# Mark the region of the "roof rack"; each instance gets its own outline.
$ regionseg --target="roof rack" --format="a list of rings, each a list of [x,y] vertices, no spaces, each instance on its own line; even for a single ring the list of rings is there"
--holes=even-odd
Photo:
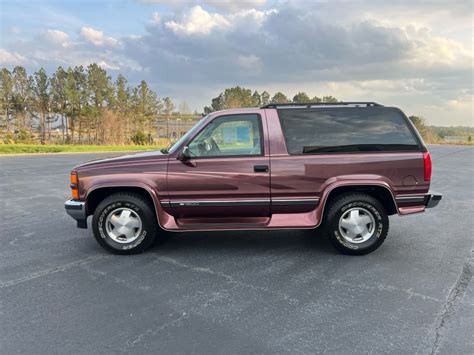
[[[267,108],[294,107],[299,107],[308,108],[322,106],[344,106],[359,107],[363,106],[367,107],[384,106],[374,102],[336,102],[334,103],[270,103],[259,108],[263,109]]]

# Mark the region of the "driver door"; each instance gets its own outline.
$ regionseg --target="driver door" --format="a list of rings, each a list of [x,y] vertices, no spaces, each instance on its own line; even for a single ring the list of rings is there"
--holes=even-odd
[[[268,144],[264,136],[263,122],[260,113],[217,116],[211,121],[188,143],[187,158],[183,160],[170,158],[167,179],[169,198],[168,212],[176,218],[178,222],[186,223],[186,219],[198,219],[197,223],[241,223],[252,220],[257,223],[265,221],[270,215],[270,180]]]

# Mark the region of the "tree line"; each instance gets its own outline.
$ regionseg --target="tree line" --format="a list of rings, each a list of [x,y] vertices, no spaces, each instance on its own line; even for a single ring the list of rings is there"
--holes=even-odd
[[[158,131],[169,141],[184,133],[182,129],[172,133],[170,126],[173,122],[187,120],[190,124],[199,118],[199,113],[190,114],[188,105],[184,102],[177,108],[170,97],[160,98],[143,79],[137,86],[130,86],[124,75],[118,75],[115,80],[102,68],[97,64],[91,64],[86,67],[80,66],[64,68],[60,66],[49,76],[43,68],[29,75],[23,66],[17,66],[11,70],[3,67],[0,71],[0,127],[1,139],[5,142],[20,142],[29,143],[36,140],[43,144],[53,142],[95,144],[148,144],[153,143]],[[260,92],[237,86],[227,89],[211,100],[211,104],[203,109],[205,114],[219,110],[243,107],[258,107],[271,103],[302,102],[338,102],[333,96],[310,97],[304,92],[299,92],[291,98],[278,91],[272,96],[266,91]]]
[[[195,111],[192,115],[185,101],[177,107],[170,97],[160,98],[143,79],[137,86],[131,86],[123,75],[118,75],[115,80],[102,68],[96,64],[91,64],[86,67],[80,66],[66,68],[60,67],[49,77],[43,67],[29,76],[24,66],[17,66],[12,70],[5,68],[0,69],[0,141],[29,143],[35,141],[46,143],[54,142],[88,144],[149,144],[156,143],[157,134],[167,140],[174,140],[184,133],[201,115]],[[279,91],[271,95],[266,91],[261,92],[238,86],[226,89],[211,100],[210,105],[203,108],[205,114],[224,109],[247,107],[259,107],[272,103],[334,103],[338,101],[334,96],[310,96],[302,90],[292,97]],[[446,136],[466,136],[468,141],[472,141],[472,132],[464,129],[449,130],[428,126],[422,117],[409,116],[427,143],[442,143]],[[184,127],[180,124],[184,121]]]
[[[226,89],[216,97],[211,100],[210,106],[204,107],[204,113],[208,113],[219,110],[244,107],[259,107],[274,103],[278,104],[285,103],[334,103],[338,101],[334,96],[324,96],[320,97],[316,96],[310,98],[310,96],[304,92],[299,92],[291,98],[279,91],[272,96],[265,90],[261,93],[238,86],[235,87]]]
[[[124,76],[118,75],[115,81],[98,64],[91,64],[87,67],[79,66],[66,68],[60,67],[49,77],[43,67],[30,76],[23,66],[17,66],[11,71],[3,67],[0,72],[0,101],[1,105],[0,128],[4,141],[29,142],[36,136],[41,143],[50,142],[53,123],[60,132],[60,140],[64,143],[124,144],[132,142],[136,144],[151,143],[156,132],[157,119],[165,117],[166,122],[173,114],[176,106],[169,97],[159,98],[143,79],[137,87],[131,87]],[[182,103],[183,111],[188,110],[187,105]]]

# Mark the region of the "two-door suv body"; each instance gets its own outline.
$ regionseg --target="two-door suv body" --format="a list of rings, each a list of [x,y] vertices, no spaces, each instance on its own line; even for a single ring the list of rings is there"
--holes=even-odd
[[[134,253],[144,251],[160,234],[160,230],[175,231],[288,229],[311,229],[322,226],[333,245],[344,254],[365,254],[379,248],[388,233],[389,215],[405,215],[421,212],[438,204],[442,195],[430,193],[431,158],[420,136],[410,121],[399,109],[372,103],[345,103],[331,104],[272,104],[261,108],[237,109],[214,112],[204,117],[170,148],[86,163],[75,167],[71,173],[72,199],[65,202],[66,211],[77,221],[78,228],[87,228],[87,217],[92,215],[92,228],[96,239],[107,250],[117,253]]]

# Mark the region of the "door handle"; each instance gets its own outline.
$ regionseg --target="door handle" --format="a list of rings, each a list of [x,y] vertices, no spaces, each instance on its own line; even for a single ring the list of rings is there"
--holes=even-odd
[[[254,172],[268,172],[269,170],[269,166],[267,165],[255,165],[254,168]]]

